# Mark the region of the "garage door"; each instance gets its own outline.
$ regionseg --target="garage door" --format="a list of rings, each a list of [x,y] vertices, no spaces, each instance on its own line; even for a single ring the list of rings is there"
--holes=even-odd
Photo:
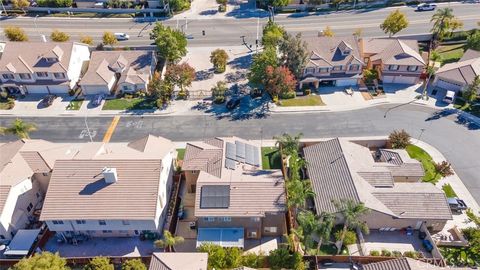
[[[445,81],[441,79],[438,79],[436,82],[435,86],[448,90],[457,91],[461,90],[462,86]]]
[[[337,80],[336,82],[336,86],[352,86],[357,85],[357,80],[355,79],[345,79],[341,80]]]
[[[109,95],[109,91],[107,87],[108,86],[95,86],[91,85],[87,86],[83,85],[81,88],[84,95],[88,95],[105,94]]]
[[[33,94],[48,94],[48,90],[46,86],[42,85],[30,85],[26,86],[28,93]]]
[[[57,85],[53,86],[49,86],[50,93],[55,94],[67,94],[68,92],[68,86],[64,85]]]
[[[415,84],[417,80],[417,78],[415,77],[397,76],[384,76],[383,79],[383,83],[387,83],[406,84]]]

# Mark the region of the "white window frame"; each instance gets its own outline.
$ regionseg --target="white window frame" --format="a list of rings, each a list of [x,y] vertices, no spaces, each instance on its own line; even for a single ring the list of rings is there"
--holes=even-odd
[[[349,66],[349,71],[359,71],[360,67],[358,64],[353,64]]]
[[[418,66],[408,66],[407,69],[409,72],[414,72],[418,71]]]
[[[20,73],[17,75],[21,78],[19,79],[26,80],[30,80],[32,78],[31,75],[32,74],[26,73]],[[21,76],[25,76],[27,78],[25,78]]]
[[[342,71],[343,70],[343,66],[341,65],[337,65],[339,66],[334,66],[333,69],[333,71]]]
[[[86,220],[77,220],[75,221],[77,225],[79,225],[86,224]]]
[[[389,70],[392,71],[398,71],[399,69],[399,65],[389,65]]]
[[[313,67],[308,67],[306,69],[305,67],[305,72],[306,74],[313,73],[311,74],[315,73],[315,68]]]
[[[272,227],[264,227],[264,232],[267,233],[277,233],[277,227],[270,226]]]
[[[251,217],[251,221],[254,222],[260,222],[260,217]]]
[[[47,78],[48,76],[48,72],[35,72],[36,76],[39,78]],[[43,76],[44,75],[46,76]]]
[[[231,217],[223,217],[223,222],[231,222]]]
[[[101,226],[106,226],[106,220],[98,220],[98,224]]]
[[[215,221],[215,217],[203,217],[203,220],[206,222],[214,222]]]
[[[328,73],[329,72],[329,68],[327,67],[321,67],[323,68],[319,68],[319,73]]]
[[[62,225],[65,223],[61,220],[52,220],[52,223],[55,225]]]
[[[7,74],[2,74],[2,77],[7,80],[12,80],[14,79],[14,75],[9,73],[5,73]]]
[[[66,77],[65,73],[61,72],[55,72],[54,75],[55,78],[58,79],[65,79]]]

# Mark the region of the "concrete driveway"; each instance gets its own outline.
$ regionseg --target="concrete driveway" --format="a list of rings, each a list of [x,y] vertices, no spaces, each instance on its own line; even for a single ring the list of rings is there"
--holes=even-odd
[[[57,114],[64,113],[69,102],[74,98],[66,94],[58,96],[49,107],[44,107],[41,103],[42,99],[48,94],[29,94],[24,98],[18,98],[15,102],[15,107],[9,111],[13,114],[23,115],[28,114],[36,115],[49,114]]]
[[[367,103],[366,101],[358,90],[358,88],[354,88],[353,95],[350,95],[345,92],[345,87],[321,87],[316,91],[321,97],[325,104],[329,106],[336,106],[340,105],[349,106],[347,105],[354,106],[363,105]]]

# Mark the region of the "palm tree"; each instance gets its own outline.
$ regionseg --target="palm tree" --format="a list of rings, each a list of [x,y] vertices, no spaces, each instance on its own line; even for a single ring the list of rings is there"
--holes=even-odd
[[[348,199],[347,200],[333,201],[334,205],[344,218],[344,222],[341,237],[339,246],[337,252],[339,254],[343,245],[344,238],[346,233],[348,229],[361,229],[365,234],[369,233],[368,225],[360,220],[360,217],[366,214],[370,211],[363,203],[357,203],[352,200]]]
[[[306,167],[306,162],[304,158],[299,157],[298,153],[294,151],[294,153],[290,155],[289,164],[289,180],[301,180],[300,174],[300,170],[301,170]]]
[[[431,31],[433,35],[432,40],[433,38],[434,48],[437,46],[437,41],[440,41],[447,37],[455,30],[462,27],[463,23],[455,17],[451,8],[446,7],[442,9],[438,9],[431,19],[431,22],[434,22],[433,27]]]
[[[319,239],[317,247],[317,256],[320,251],[323,241],[327,241],[331,238],[330,237],[333,227],[335,223],[335,215],[331,213],[325,212],[323,212],[320,216],[319,223],[316,231],[317,235],[318,233]]]
[[[318,226],[319,224],[317,218],[312,211],[301,211],[297,217],[298,224],[302,231],[304,237],[302,242],[306,252],[307,251],[309,247],[310,249],[312,243],[311,241],[311,237],[314,232],[318,230]]]
[[[173,247],[184,242],[184,238],[179,236],[175,236],[171,234],[168,230],[165,230],[163,235],[163,239],[157,240],[154,243],[155,247],[160,248],[164,248],[166,252],[167,251],[173,251]]]
[[[286,155],[287,156],[292,155],[292,154],[297,152],[299,147],[300,139],[303,135],[304,134],[300,133],[292,137],[292,136],[286,133],[285,133],[280,136],[275,136],[272,138],[276,140],[276,146],[280,148],[282,154]]]
[[[286,183],[287,189],[287,207],[296,209],[299,208],[304,208],[307,199],[311,197],[315,196],[309,180],[291,180]]]
[[[30,139],[29,134],[29,133],[37,130],[37,128],[35,124],[31,123],[24,122],[24,121],[18,118],[13,121],[13,122],[10,127],[0,127],[0,134],[3,135],[8,134],[12,134],[16,136],[21,139]]]
[[[296,242],[296,238],[301,238],[298,236],[302,236],[303,237],[300,232],[294,229],[291,229],[292,232],[289,234],[284,234],[284,236],[285,242],[281,244],[285,246],[290,250],[290,252],[294,253],[298,251],[297,243]]]

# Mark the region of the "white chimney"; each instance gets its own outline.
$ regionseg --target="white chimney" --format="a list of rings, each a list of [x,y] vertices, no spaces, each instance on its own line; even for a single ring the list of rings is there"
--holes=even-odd
[[[102,173],[104,177],[106,183],[115,183],[119,180],[118,179],[116,168],[112,168],[104,167],[102,171]]]

